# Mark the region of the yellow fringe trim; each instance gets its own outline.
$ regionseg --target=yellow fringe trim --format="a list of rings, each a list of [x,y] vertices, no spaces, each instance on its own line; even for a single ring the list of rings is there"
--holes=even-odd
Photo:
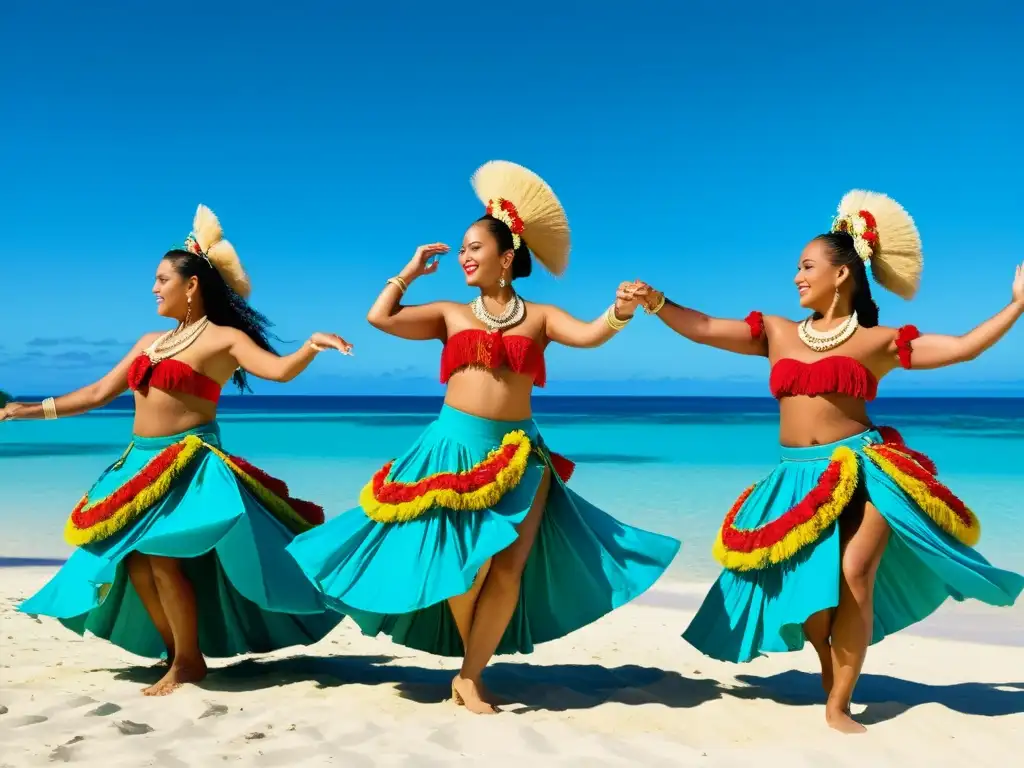
[[[112,536],[126,527],[132,520],[162,499],[170,489],[179,475],[189,464],[204,445],[203,441],[194,435],[189,435],[184,438],[185,447],[175,459],[173,463],[150,484],[108,518],[85,529],[80,529],[75,526],[71,517],[67,520],[64,533],[65,541],[72,546],[79,547]],[[85,513],[103,501],[102,499],[93,504],[85,506],[81,511]]]
[[[205,444],[212,454],[220,458],[269,511],[273,512],[277,518],[294,532],[299,533],[306,531],[315,526],[294,511],[291,505],[272,492],[251,476],[246,473],[232,461],[230,457],[212,445]]]
[[[840,446],[832,454],[831,461],[840,463],[840,478],[828,501],[819,507],[813,518],[795,526],[777,543],[748,552],[732,551],[725,546],[720,529],[713,547],[713,554],[717,561],[729,570],[740,571],[758,570],[779,564],[793,557],[803,548],[817,541],[827,528],[837,521],[842,512],[852,499],[858,485],[859,468],[856,454],[847,446]]]
[[[965,504],[965,508],[973,523],[967,526],[948,504],[933,494],[924,482],[903,472],[890,461],[869,446],[864,451],[874,463],[897,484],[938,527],[966,546],[973,547],[979,542],[981,533],[980,520]]]
[[[517,443],[517,450],[509,463],[498,472],[494,480],[473,491],[464,492],[443,488],[431,489],[411,501],[392,504],[378,501],[375,496],[372,479],[360,492],[359,502],[368,518],[381,523],[407,522],[415,519],[435,507],[464,511],[475,511],[493,506],[509,491],[517,486],[525,473],[531,451],[531,441],[523,431],[518,430],[505,435],[500,447],[490,452],[482,464],[495,458],[506,445]],[[438,473],[416,482],[426,482],[433,478],[447,473]]]

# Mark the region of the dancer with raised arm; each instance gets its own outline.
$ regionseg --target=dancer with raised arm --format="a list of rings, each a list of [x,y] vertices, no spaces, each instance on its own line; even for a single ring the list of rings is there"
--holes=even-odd
[[[448,387],[441,415],[405,454],[381,468],[361,492],[360,506],[295,540],[288,550],[341,611],[347,612],[367,634],[387,633],[397,643],[442,655],[463,657],[462,669],[452,682],[452,699],[475,713],[493,713],[495,701],[482,686],[482,672],[494,653],[530,652],[536,643],[552,640],[590,623],[642,593],[663,573],[679,549],[678,541],[624,525],[567,488],[572,464],[548,450],[531,415],[531,391],[546,382],[545,349],[551,343],[584,348],[603,345],[630,322],[638,302],[629,288],[620,288],[613,305],[592,322],[578,321],[557,307],[525,301],[512,285],[531,273],[531,251],[552,274],[562,274],[569,258],[569,228],[562,208],[549,187],[532,172],[511,163],[491,162],[476,172],[474,186],[487,212],[466,231],[457,259],[467,285],[479,291],[474,301],[402,305],[400,300],[416,279],[434,272],[449,247],[440,243],[419,247],[410,263],[386,284],[367,316],[372,325],[401,339],[442,341],[441,379]]]
[[[189,238],[159,261],[154,288],[158,314],[178,322],[173,331],[144,335],[122,361],[101,380],[75,392],[35,404],[9,402],[0,413],[0,420],[64,418],[97,409],[130,389],[135,395],[134,435],[127,449],[76,505],[66,525],[65,539],[78,549],[47,585],[20,606],[22,612],[52,616],[80,635],[88,631],[138,655],[168,660],[167,674],[144,693],[160,696],[206,676],[206,657],[223,657],[317,642],[340,621],[284,550],[295,534],[323,523],[323,511],[314,504],[292,498],[286,485],[223,449],[216,419],[218,398],[229,380],[245,391],[248,374],[282,383],[298,376],[324,348],[348,353],[352,347],[337,335],[316,332],[299,351],[279,357],[268,342],[268,321],[248,304],[249,280],[212,211],[200,205]]]
[[[828,725],[848,734],[865,730],[850,716],[850,703],[869,645],[926,617],[948,599],[973,598],[995,606],[1011,606],[1024,586],[1023,577],[994,567],[973,550],[981,532],[975,514],[938,480],[931,460],[908,447],[895,429],[874,426],[865,405],[875,398],[879,380],[895,368],[932,369],[971,360],[996,343],[1024,313],[1024,275],[1018,266],[1008,306],[962,337],[919,333],[915,326],[880,327],[868,279],[869,272],[880,285],[909,300],[916,293],[923,261],[917,228],[902,207],[884,195],[854,190],[843,198],[831,232],[813,238],[799,257],[795,282],[801,305],[813,313],[800,323],[754,311],[744,321],[716,319],[666,300],[664,294],[638,282],[634,291],[672,329],[691,340],[733,352],[767,357],[771,365],[770,388],[780,407],[781,464],[771,475],[744,491],[727,514],[713,551],[725,569],[683,636],[702,652],[717,659],[743,663],[764,652],[795,651],[809,639],[820,657]]]

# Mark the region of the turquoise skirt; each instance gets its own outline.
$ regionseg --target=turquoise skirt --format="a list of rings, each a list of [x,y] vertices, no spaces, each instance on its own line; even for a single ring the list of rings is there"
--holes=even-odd
[[[332,605],[355,620],[366,635],[387,634],[398,644],[445,656],[460,656],[465,651],[446,599],[468,592],[480,568],[517,539],[517,528],[530,510],[547,467],[555,468],[540,529],[524,569],[518,604],[497,653],[529,653],[537,643],[556,639],[592,622],[644,592],[662,575],[680,548],[677,540],[624,525],[565,487],[570,463],[546,451],[534,421],[502,422],[476,417],[445,406],[437,419],[402,457],[381,469],[363,491],[360,506],[297,538],[287,549]]]
[[[200,648],[207,657],[225,657],[318,642],[343,618],[329,609],[284,549],[297,533],[323,520],[320,508],[290,497],[285,485],[238,458],[221,452],[218,426],[212,423],[180,434],[157,438],[135,437],[125,454],[105,472],[73,511],[65,531],[67,540],[78,548],[44,588],[18,606],[26,614],[51,616],[79,635],[89,632],[140,656],[158,658],[167,654],[163,641],[129,580],[126,559],[133,553],[179,559],[196,593]]]
[[[1023,576],[993,567],[972,548],[981,534],[977,518],[952,492],[938,481],[936,468],[927,457],[910,449],[895,430],[881,427],[832,444],[800,448],[782,447],[782,463],[766,478],[743,493],[728,514],[715,545],[715,556],[726,567],[682,636],[704,654],[725,661],[746,662],[765,652],[796,651],[804,645],[803,623],[815,613],[838,606],[841,561],[839,519],[848,504],[870,501],[890,525],[891,535],[875,578],[872,644],[929,616],[949,597],[960,602],[970,597],[994,606],[1011,606],[1024,587]]]

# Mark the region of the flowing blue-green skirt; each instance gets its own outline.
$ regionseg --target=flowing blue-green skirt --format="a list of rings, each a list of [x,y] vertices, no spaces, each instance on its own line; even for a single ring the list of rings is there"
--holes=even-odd
[[[762,544],[775,539],[780,532],[762,528],[807,501],[824,500],[821,488],[838,449],[847,448],[853,453],[850,462],[856,489],[852,502],[871,501],[889,525],[891,534],[875,578],[872,644],[929,616],[949,597],[960,602],[970,597],[994,606],[1011,606],[1024,587],[1024,577],[995,567],[935,521],[949,519],[950,493],[944,487],[938,491],[926,458],[911,453],[901,441],[878,449],[884,441],[880,432],[872,430],[832,444],[798,448],[782,447],[782,463],[766,478],[755,485],[740,506],[731,527],[742,534],[763,530]],[[798,651],[806,642],[802,625],[812,614],[838,606],[841,562],[839,521],[834,521],[818,532],[804,536],[805,543],[798,551],[784,550],[781,562],[740,570],[749,553],[722,547],[725,525],[715,548],[720,560],[732,558],[731,567],[724,570],[682,636],[707,656],[726,661],[746,662],[766,652]],[[906,480],[916,476],[918,485]]]
[[[126,559],[134,553],[179,559],[196,597],[200,648],[207,657],[223,657],[318,642],[344,618],[329,608],[284,549],[295,535],[254,495],[220,457],[204,449],[176,479],[166,494],[115,535],[79,547],[46,585],[18,607],[27,614],[52,616],[79,635],[89,632],[140,656],[156,658],[166,655],[166,648],[129,578]],[[221,445],[216,422],[176,435],[158,438],[134,437],[128,452],[105,472],[87,494],[90,502],[104,499],[137,477],[153,458],[192,435],[213,446]]]
[[[446,601],[468,591],[482,565],[517,540],[517,528],[530,510],[550,460],[534,421],[502,422],[478,418],[445,405],[438,418],[391,468],[388,481],[413,484],[439,473],[465,472],[480,465],[510,432],[523,431],[534,447],[521,480],[489,507],[480,509],[433,508],[407,522],[374,522],[359,506],[296,538],[287,550],[333,605],[356,621],[366,635],[387,634],[399,644],[441,655],[458,657],[465,650]],[[679,541],[622,524],[567,488],[555,471],[540,527],[524,569],[518,603],[497,653],[530,653],[535,644],[558,638],[594,621],[645,591],[662,575],[680,548]]]

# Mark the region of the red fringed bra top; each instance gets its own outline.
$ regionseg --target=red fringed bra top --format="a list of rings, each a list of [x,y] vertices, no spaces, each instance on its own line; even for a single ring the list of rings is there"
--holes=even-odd
[[[546,381],[546,369],[542,347],[528,336],[510,334],[505,336],[499,331],[490,332],[480,329],[467,329],[454,334],[447,339],[442,352],[440,377],[441,383],[447,383],[455,372],[469,366],[477,366],[495,370],[503,366],[516,373],[533,376],[535,386],[544,388]]]
[[[211,378],[194,370],[190,365],[175,359],[165,359],[154,364],[146,354],[140,354],[131,364],[128,374],[129,388],[133,391],[146,392],[149,387],[191,395],[217,404],[221,393],[221,386]]]
[[[831,355],[808,363],[789,358],[780,359],[772,367],[769,380],[770,391],[776,399],[795,395],[816,396],[832,394],[840,394],[868,401],[876,399],[878,386],[878,380],[869,369],[856,359],[840,355]],[[897,334],[896,345],[900,363],[903,368],[911,368],[912,341],[920,335],[916,327],[908,325],[900,328]],[[762,338],[764,332],[763,315],[759,312],[752,312],[746,319],[753,339]]]
[[[770,371],[769,388],[776,399],[797,395],[816,396],[832,394],[840,394],[868,401],[875,399],[878,385],[876,377],[860,362],[850,357],[834,355],[808,363],[788,358],[777,361]]]

